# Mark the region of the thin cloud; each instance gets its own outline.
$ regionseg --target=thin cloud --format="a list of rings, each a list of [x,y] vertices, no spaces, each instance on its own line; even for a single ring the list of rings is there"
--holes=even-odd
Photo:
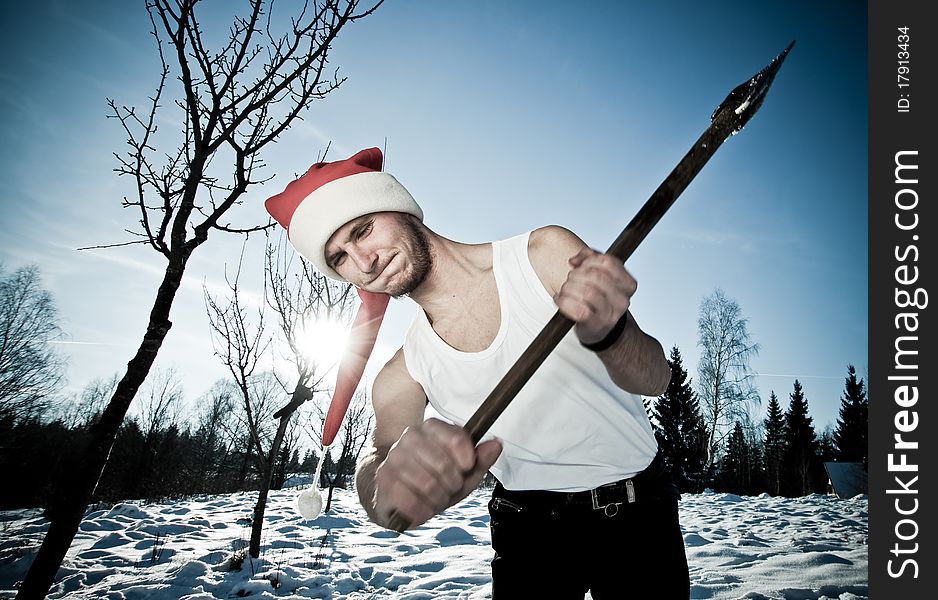
[[[108,262],[133,269],[134,271],[150,273],[156,275],[161,275],[165,270],[162,266],[149,263],[132,258],[116,249],[109,250],[105,249],[83,250],[86,255]],[[53,245],[59,246],[57,243]]]
[[[84,17],[85,12],[68,12],[69,8],[74,5],[70,3],[56,5],[58,9],[52,16],[71,26],[84,30],[88,37],[93,37],[102,40],[107,44],[113,46],[116,51],[131,52],[135,50],[135,45],[131,40],[115,34],[113,30],[100,26],[96,20],[89,19]],[[82,35],[80,32],[76,32],[76,36]]]
[[[841,376],[811,375],[787,374],[763,373],[750,373],[747,375],[766,377],[774,377],[794,379],[821,379],[838,380],[844,378]]]
[[[726,246],[731,245],[734,249],[749,253],[754,252],[757,246],[750,237],[723,230],[718,231],[714,230],[697,229],[693,230],[678,230],[673,229],[661,231],[663,235],[673,237],[693,243],[716,246]]]

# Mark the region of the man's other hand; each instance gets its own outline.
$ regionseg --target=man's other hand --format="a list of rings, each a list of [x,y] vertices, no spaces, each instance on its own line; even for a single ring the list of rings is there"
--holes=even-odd
[[[501,453],[502,447],[498,440],[489,440],[474,448],[470,438],[463,428],[448,424],[436,419],[429,419],[416,426],[407,428],[388,452],[386,459],[378,466],[375,476],[375,511],[386,527],[392,515],[406,519],[411,527],[416,527],[466,497],[476,486]]]

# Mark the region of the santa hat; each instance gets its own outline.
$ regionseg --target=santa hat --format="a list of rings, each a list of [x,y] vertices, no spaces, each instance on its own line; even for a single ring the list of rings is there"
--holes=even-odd
[[[284,191],[268,199],[265,203],[266,210],[288,231],[288,238],[297,251],[313,263],[321,273],[331,278],[344,281],[326,262],[325,246],[332,234],[348,222],[363,215],[379,212],[399,212],[413,215],[422,220],[424,214],[409,192],[391,175],[382,171],[383,157],[380,148],[368,148],[347,159],[328,163],[322,162],[312,165],[303,176],[288,184]]]
[[[312,165],[304,175],[288,184],[285,190],[265,201],[265,208],[287,231],[291,244],[322,273],[331,278],[344,281],[326,262],[325,244],[337,230],[350,221],[364,215],[379,212],[399,212],[413,215],[422,220],[423,212],[408,191],[391,175],[382,171],[383,156],[379,148],[368,148],[347,159],[328,163],[322,162]],[[349,342],[340,364],[335,390],[324,425],[323,444],[327,447],[333,442],[359,382],[373,347],[389,301],[389,296],[358,289],[362,302],[353,324]]]

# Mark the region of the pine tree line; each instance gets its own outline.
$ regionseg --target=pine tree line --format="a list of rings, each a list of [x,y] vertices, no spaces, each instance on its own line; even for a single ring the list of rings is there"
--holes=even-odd
[[[755,423],[738,416],[724,442],[712,469],[708,470],[708,432],[696,393],[684,367],[679,349],[675,345],[670,352],[671,380],[666,392],[647,406],[659,446],[681,492],[697,493],[707,488],[717,491],[750,495],[766,492],[772,495],[797,496],[827,492],[827,477],[822,463],[830,461],[859,462],[866,464],[868,401],[863,380],[857,378],[854,365],[848,365],[838,421],[833,431],[816,432],[809,412],[808,401],[799,380],[794,381],[787,409],[783,410],[775,393],[771,392],[764,419]]]
[[[92,502],[112,503],[130,498],[151,501],[205,494],[231,493],[258,489],[262,474],[259,462],[245,433],[230,423],[221,423],[227,415],[222,410],[210,418],[212,410],[208,407],[196,422],[181,424],[171,422],[151,427],[142,424],[146,419],[138,417],[128,419],[121,425],[106,467],[95,490]],[[84,447],[93,415],[90,422],[68,422],[68,418],[16,420],[10,417],[0,418],[0,468],[10,485],[0,487],[0,510],[46,506],[63,476],[67,463],[62,459]],[[295,474],[312,474],[317,466],[318,456],[309,450],[302,455],[295,439],[288,439],[281,447],[273,472],[272,489],[280,489],[289,477]],[[343,460],[336,463],[328,455],[323,470],[325,476],[343,482],[353,477],[354,466]]]

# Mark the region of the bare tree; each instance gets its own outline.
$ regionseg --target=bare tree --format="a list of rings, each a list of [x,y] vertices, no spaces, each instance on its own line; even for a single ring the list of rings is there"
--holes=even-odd
[[[264,167],[262,151],[281,136],[311,103],[337,88],[344,80],[327,68],[327,56],[339,32],[348,24],[371,14],[381,2],[359,11],[359,0],[315,0],[303,4],[295,18],[272,19],[272,1],[248,0],[246,16],[236,16],[216,49],[206,45],[214,37],[203,29],[196,14],[197,0],[146,0],[161,67],[156,89],[145,111],[138,111],[109,100],[112,115],[125,131],[130,151],[117,155],[117,173],[131,178],[135,193],[124,201],[124,206],[138,211],[139,227],[131,241],[107,245],[143,244],[152,248],[166,260],[165,274],[157,290],[144,337],[100,420],[92,428],[89,444],[46,514],[52,520],[41,547],[16,597],[39,598],[46,594],[73,539],[126,412],[149,371],[170,328],[170,310],[190,257],[208,238],[212,231],[249,232],[264,226],[237,227],[226,221],[226,213],[239,202],[250,187],[264,181],[259,171]],[[174,150],[157,150],[157,115],[168,105],[178,111],[182,134]]]
[[[217,381],[207,395],[207,405],[199,416],[199,431],[204,438],[206,447],[204,452],[211,454],[213,445],[220,459],[214,464],[225,491],[235,489],[242,491],[251,490],[256,482],[254,475],[259,468],[256,439],[265,447],[273,435],[272,416],[278,394],[277,381],[271,372],[263,371],[248,377],[246,386],[241,386],[232,378]],[[250,406],[245,406],[245,396],[250,400]]]
[[[206,299],[212,324],[218,338],[224,341],[224,348],[217,352],[229,368],[240,390],[252,449],[258,459],[260,478],[258,499],[255,505],[249,555],[258,558],[266,504],[284,439],[288,437],[291,418],[298,408],[313,397],[321,382],[319,364],[303,350],[309,343],[308,336],[315,332],[307,325],[318,320],[348,320],[353,304],[350,284],[340,285],[332,282],[313,269],[311,265],[287,248],[282,237],[276,246],[268,245],[265,263],[266,301],[276,314],[287,350],[285,357],[296,369],[297,377],[286,405],[271,414],[261,408],[262,400],[265,409],[271,407],[267,394],[261,395],[253,392],[251,387],[258,361],[271,342],[264,334],[264,306],[257,307],[257,326],[251,326],[237,284],[237,277],[229,283],[232,293],[229,304],[222,307],[206,293]],[[267,434],[264,430],[277,422],[276,430]],[[285,393],[288,387],[281,384]]]
[[[298,447],[298,442],[300,438],[300,423],[294,418],[286,430],[281,445],[269,489],[278,490],[282,489],[284,484],[287,480],[296,470],[299,466]]]
[[[257,377],[258,366],[270,345],[270,338],[265,331],[265,313],[263,304],[256,305],[256,320],[250,317],[239,287],[240,265],[233,279],[226,278],[231,292],[226,304],[221,304],[210,295],[206,289],[204,293],[209,320],[214,333],[213,340],[215,351],[230,372],[238,394],[243,421],[248,438],[241,476],[243,480],[251,456],[256,457],[262,481],[269,480],[273,465],[268,459],[268,450],[271,446],[269,431],[272,413],[269,389],[270,376],[260,381]],[[266,503],[266,494],[262,492],[255,510],[255,516],[252,528],[252,544],[257,531],[258,548],[256,553],[252,547],[251,556],[259,557],[259,541],[263,523],[263,514]]]
[[[280,385],[272,373],[257,374],[258,365],[270,345],[270,338],[265,332],[265,307],[262,303],[256,307],[256,319],[250,318],[238,284],[240,265],[238,275],[228,281],[231,293],[226,305],[219,304],[206,290],[205,299],[211,325],[215,333],[216,352],[228,369],[239,392],[244,422],[249,438],[248,455],[256,456],[260,478],[258,499],[255,505],[249,553],[252,557],[259,557],[263,522],[269,491],[281,445],[294,410],[313,394],[306,388],[297,388],[288,406],[275,412],[274,404],[280,397]],[[274,431],[273,422],[278,422]]]
[[[317,334],[322,332],[317,323],[349,324],[356,299],[350,284],[340,284],[325,277],[301,256],[287,248],[282,233],[277,242],[268,245],[265,264],[268,303],[278,316],[282,335],[288,350],[286,358],[295,368],[297,376],[290,403],[277,413],[282,418],[288,418],[304,402],[311,399],[321,387],[322,378],[333,365],[320,365],[314,355],[306,350],[312,346],[331,343],[329,339],[317,339]],[[356,409],[351,409],[346,418],[346,428],[353,420],[357,423]],[[343,446],[342,457],[348,458],[349,450]],[[333,481],[330,485],[329,502],[332,495]],[[354,446],[356,438],[349,436]],[[320,414],[324,415],[323,407],[319,407]]]
[[[88,383],[77,395],[66,399],[59,408],[57,412],[57,417],[68,429],[87,429],[99,419],[108,401],[112,397],[121,376],[116,373],[107,379],[97,378]]]
[[[366,394],[363,389],[355,395],[342,425],[340,436],[341,444],[339,450],[339,457],[334,463],[334,471],[330,473],[324,470],[323,478],[328,486],[328,495],[323,511],[327,512],[331,509],[334,487],[344,487],[349,477],[354,475],[355,468],[361,453],[369,439],[373,428],[373,412]]]
[[[155,433],[176,423],[178,418],[180,406],[183,398],[182,384],[178,372],[174,369],[156,370],[147,381],[142,392],[143,397],[138,410],[138,422],[146,440],[152,438]]]
[[[228,381],[220,381],[215,383],[209,391],[205,393],[198,403],[199,409],[195,416],[197,444],[194,465],[194,474],[191,483],[190,493],[199,487],[211,493],[220,491],[222,486],[223,468],[232,452],[234,441],[238,436],[233,423],[233,395]]]
[[[331,365],[321,365],[313,354],[306,350],[310,347],[331,341],[315,338],[323,331],[315,329],[317,323],[348,324],[357,301],[351,284],[342,284],[329,279],[320,273],[305,259],[287,246],[282,232],[275,243],[268,243],[265,260],[266,300],[277,316],[283,341],[286,345],[285,359],[293,365],[297,374],[297,385],[313,388],[318,384],[317,373],[321,377]]]
[[[240,430],[246,433],[242,438],[240,447],[247,449],[246,457],[248,467],[252,467],[256,476],[251,482],[251,486],[245,486],[242,479],[241,489],[256,489],[260,491],[258,498],[263,500],[266,508],[267,492],[265,486],[269,492],[269,481],[276,466],[277,454],[275,447],[279,448],[285,435],[293,435],[288,430],[289,421],[285,422],[277,413],[278,406],[282,405],[282,386],[274,371],[266,370],[250,376],[246,395],[242,394],[240,406],[243,410],[234,412],[235,417],[240,423]],[[262,518],[257,526],[259,532],[262,528]],[[246,402],[250,402],[250,412],[246,411],[247,406]],[[263,518],[263,510],[260,514]]]
[[[38,268],[34,266],[22,267],[8,275],[0,263],[0,418],[21,421],[39,417],[49,409],[50,395],[57,391],[64,378],[64,360],[50,343],[61,337],[56,307],[51,294],[42,287]]]
[[[759,346],[751,341],[747,326],[748,321],[742,315],[741,309],[735,300],[727,297],[721,289],[716,289],[712,294],[704,298],[700,304],[698,320],[698,347],[702,350],[698,366],[698,392],[708,436],[708,454],[705,473],[709,474],[713,468],[717,451],[733,422],[748,417],[747,404],[758,401],[758,394],[753,384],[753,377],[749,365],[750,359],[758,353]]]
[[[137,419],[143,438],[143,444],[136,467],[133,472],[127,492],[134,498],[141,494],[148,498],[151,492],[143,482],[151,481],[155,463],[159,436],[170,427],[176,424],[183,395],[182,385],[177,372],[173,369],[156,370],[146,381],[141,391],[142,399],[137,411]]]

